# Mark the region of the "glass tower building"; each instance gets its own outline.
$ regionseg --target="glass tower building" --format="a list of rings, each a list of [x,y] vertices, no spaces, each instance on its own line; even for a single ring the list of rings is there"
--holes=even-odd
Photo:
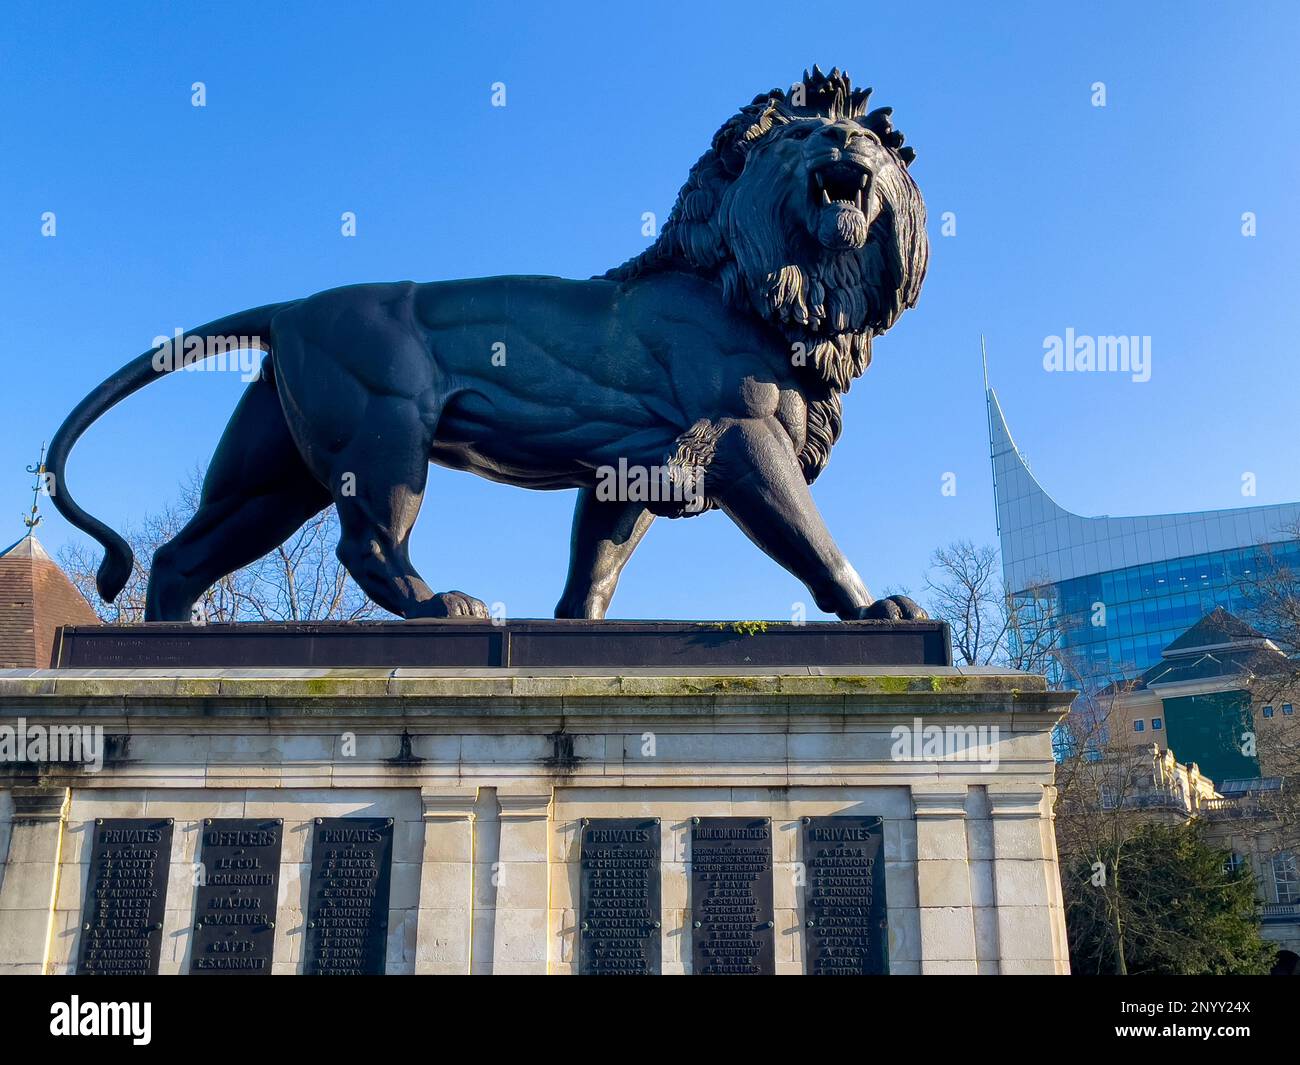
[[[1248,590],[1253,576],[1269,566],[1285,565],[1300,570],[1300,545],[1292,532],[1300,523],[1300,503],[1137,517],[1083,517],[1061,508],[1037,482],[1014,443],[995,393],[987,388],[986,396],[997,518],[1005,587],[1022,605],[1051,615],[1057,628],[1057,644],[1071,682],[1090,687],[1135,676],[1159,660],[1163,649],[1217,606],[1242,616],[1249,614]]]

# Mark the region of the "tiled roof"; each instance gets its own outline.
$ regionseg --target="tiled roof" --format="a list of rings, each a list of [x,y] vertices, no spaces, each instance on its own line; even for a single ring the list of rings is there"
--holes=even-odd
[[[59,626],[97,624],[98,619],[91,607],[36,539],[30,534],[0,554],[0,668],[43,667],[50,665],[55,637]]]

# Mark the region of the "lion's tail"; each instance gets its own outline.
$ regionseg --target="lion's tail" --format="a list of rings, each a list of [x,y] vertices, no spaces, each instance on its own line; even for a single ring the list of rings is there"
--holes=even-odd
[[[219,338],[226,342],[233,337],[251,337],[258,345],[269,350],[270,324],[274,313],[292,304],[285,302],[260,307],[225,317],[191,331],[137,357],[104,381],[80,402],[62,423],[52,440],[46,460],[47,488],[57,510],[75,527],[91,536],[105,548],[105,555],[97,573],[97,590],[106,603],[114,600],[130,577],[133,561],[132,549],[120,535],[78,505],[67,489],[64,473],[68,455],[80,436],[101,416],[115,405],[149,383],[191,362],[198,361],[214,353],[214,346],[206,342]],[[187,360],[184,354],[192,337],[205,342],[199,355]]]

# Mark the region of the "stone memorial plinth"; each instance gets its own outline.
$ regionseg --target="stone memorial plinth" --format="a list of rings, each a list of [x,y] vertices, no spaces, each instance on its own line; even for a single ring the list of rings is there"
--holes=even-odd
[[[0,972],[61,974],[117,966],[176,974],[477,973],[1064,973],[1069,965],[1051,813],[1053,773],[1050,733],[1071,699],[1028,674],[927,663],[901,665],[771,664],[763,644],[774,632],[731,630],[725,666],[431,666],[272,666],[75,666],[0,672],[0,728],[29,739],[54,725],[77,726],[89,746],[100,736],[100,765],[54,760],[28,743],[25,759],[0,761]]]

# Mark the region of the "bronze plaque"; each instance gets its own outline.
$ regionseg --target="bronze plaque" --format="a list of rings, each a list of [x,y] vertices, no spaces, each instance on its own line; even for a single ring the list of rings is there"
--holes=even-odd
[[[279,819],[206,819],[202,825],[200,854],[202,881],[196,889],[195,921],[189,973],[204,975],[270,975],[273,956],[283,822]]]
[[[312,832],[308,910],[304,949],[304,973],[310,975],[378,975],[384,973],[388,930],[388,909],[393,837],[393,818],[344,817],[315,819]]]
[[[802,818],[803,861],[805,869],[805,948],[806,972],[811,975],[879,975],[888,974],[888,939],[882,818],[873,816],[825,816]]]
[[[660,873],[661,839],[659,818],[583,819],[581,825],[580,961],[579,973],[599,975],[636,975],[659,974],[661,970],[661,884]]]
[[[174,824],[172,819],[114,819],[95,819],[81,934],[78,975],[153,975],[158,973]]]
[[[693,974],[704,975],[772,975],[775,971],[775,949],[770,818],[705,817],[692,819],[691,886]]]

